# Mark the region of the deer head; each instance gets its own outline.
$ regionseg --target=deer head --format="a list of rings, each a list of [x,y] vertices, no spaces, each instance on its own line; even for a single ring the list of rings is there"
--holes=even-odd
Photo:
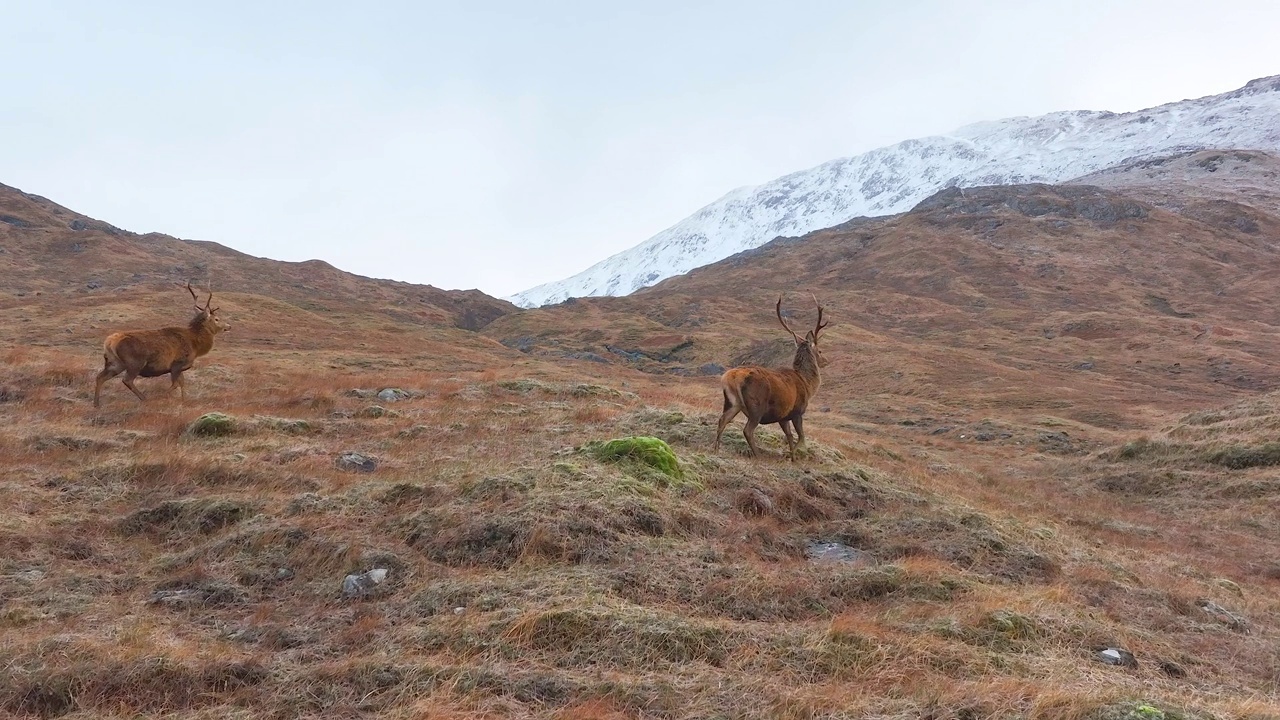
[[[824,309],[817,300],[816,295],[812,296],[818,311],[817,321],[814,329],[808,332],[803,339],[788,326],[781,312],[782,296],[780,295],[776,305],[776,314],[781,324],[792,336],[796,346],[796,359],[797,365],[807,355],[812,357],[817,367],[825,367],[828,363],[818,345],[820,332],[830,323],[823,323]]]
[[[214,335],[231,330],[230,324],[217,315],[220,308],[211,308],[212,294],[211,288],[205,303],[201,305],[196,293],[188,281],[186,288],[191,295],[195,304],[195,309],[198,314],[196,319]]]

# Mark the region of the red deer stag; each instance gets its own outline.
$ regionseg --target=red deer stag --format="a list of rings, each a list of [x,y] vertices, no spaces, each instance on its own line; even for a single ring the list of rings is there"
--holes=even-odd
[[[117,332],[107,337],[104,343],[104,369],[97,375],[94,397],[94,407],[100,406],[99,396],[104,383],[123,372],[123,384],[141,400],[146,401],[133,382],[136,377],[154,377],[169,375],[172,381],[169,393],[175,388],[180,389],[181,396],[185,401],[185,386],[182,373],[192,367],[195,360],[211,351],[216,334],[230,330],[230,325],[217,315],[219,308],[210,308],[212,297],[211,290],[204,306],[200,305],[197,295],[188,281],[186,288],[192,295],[197,313],[186,327],[170,327],[152,330]]]
[[[827,362],[818,347],[820,333],[829,324],[823,322],[823,308],[814,297],[818,310],[816,327],[802,339],[787,325],[782,315],[780,295],[776,308],[778,320],[794,339],[796,348],[792,367],[772,369],[754,366],[733,367],[722,375],[723,413],[719,421],[714,446],[715,451],[719,449],[722,434],[729,422],[741,412],[747,419],[743,432],[753,457],[760,455],[754,437],[755,428],[761,424],[778,423],[787,438],[790,459],[794,460],[797,443],[790,430],[793,425],[799,437],[799,445],[804,446],[803,414],[820,385],[820,368],[826,366]]]

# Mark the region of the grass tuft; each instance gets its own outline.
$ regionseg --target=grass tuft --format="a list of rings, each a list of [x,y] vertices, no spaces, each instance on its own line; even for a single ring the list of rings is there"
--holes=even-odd
[[[685,472],[674,452],[666,442],[658,438],[647,436],[633,436],[604,441],[591,442],[584,445],[582,451],[601,462],[610,463],[634,462],[658,471],[668,478],[678,481],[685,479]]]
[[[235,434],[238,429],[238,422],[233,416],[219,412],[211,412],[200,416],[187,427],[187,433],[192,436],[203,437],[223,437]]]

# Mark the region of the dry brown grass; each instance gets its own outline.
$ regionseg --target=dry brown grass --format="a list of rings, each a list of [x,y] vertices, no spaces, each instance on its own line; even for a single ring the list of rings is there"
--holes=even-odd
[[[384,369],[349,369],[363,360],[318,371],[296,357],[228,347],[192,373],[193,400],[112,396],[97,413],[87,405],[88,368],[76,368],[76,355],[54,347],[13,352],[2,384],[26,387],[25,398],[1,404],[0,444],[13,460],[0,496],[13,509],[0,528],[5,587],[0,649],[11,672],[0,684],[0,705],[17,716],[211,716],[567,717],[1095,717],[1108,703],[1144,701],[1233,717],[1272,711],[1278,665],[1270,650],[1280,609],[1263,591],[1277,580],[1240,578],[1238,596],[1185,544],[1171,563],[1104,521],[1114,508],[1063,481],[1038,503],[1011,496],[1021,483],[998,447],[964,465],[955,440],[915,446],[907,435],[813,426],[814,458],[801,463],[708,454],[715,411],[690,400],[704,385],[602,369],[513,361],[499,352],[483,372],[454,371],[433,358],[365,357]],[[585,441],[644,432],[667,439],[699,482],[666,490],[625,466],[601,465],[573,449]],[[339,599],[341,576],[378,566],[392,569],[390,579],[361,602]],[[866,553],[863,566],[806,561],[805,544],[816,540],[846,542]],[[189,422],[210,409],[235,416],[239,430],[223,439],[187,435]],[[1143,659],[1136,672],[1103,667],[1090,654],[1108,644],[1124,644]],[[1216,623],[1195,605],[1204,596],[1249,617],[1248,636]],[[380,463],[372,474],[345,472],[334,463],[342,451],[366,452]],[[401,387],[413,397],[389,403],[353,391]],[[1167,677],[1162,661],[1184,668],[1190,681]],[[1097,525],[1072,525],[1073,516],[1098,512]],[[1050,460],[1090,467],[1100,458]]]
[[[811,456],[789,464],[776,428],[759,432],[766,457],[751,462],[736,427],[718,456],[709,452],[720,400],[712,378],[670,374],[740,357],[771,362],[772,317],[753,319],[775,290],[752,263],[707,270],[632,298],[592,300],[502,319],[480,336],[423,319],[392,301],[407,289],[356,286],[322,301],[294,287],[277,300],[228,290],[224,307],[236,328],[190,373],[187,404],[163,396],[164,381],[140,382],[147,404],[109,385],[100,411],[88,404],[100,338],[109,326],[167,320],[160,295],[5,297],[0,354],[0,504],[0,714],[28,717],[748,718],[1139,718],[1143,702],[1173,717],[1258,718],[1280,714],[1280,563],[1275,467],[1265,462],[1279,422],[1276,396],[1253,397],[1237,375],[1271,381],[1263,360],[1280,357],[1263,307],[1205,299],[1193,319],[1157,314],[1125,284],[1109,284],[1088,243],[1122,248],[1178,231],[1195,247],[1219,236],[1164,213],[1144,227],[1066,232],[1017,216],[990,237],[928,218],[885,220],[874,243],[855,230],[818,235],[804,253],[765,249],[772,276],[806,277],[835,296],[828,377],[807,416]],[[659,436],[679,455],[688,482],[670,483],[637,464],[605,464],[578,450],[585,442],[634,435]],[[1047,279],[990,248],[1049,237],[1066,278]],[[1230,269],[1192,273],[1181,259],[1170,270],[1136,260],[1132,272],[1210,299],[1197,282],[1227,282]],[[616,341],[645,354],[635,366],[563,359]],[[387,567],[390,577],[358,601],[340,597],[344,575]],[[860,550],[857,563],[814,562],[805,554],[811,542],[839,542]],[[235,417],[235,431],[224,437],[192,436],[190,423],[212,410]],[[1093,654],[1110,645],[1134,651],[1138,668],[1106,667]],[[345,451],[374,458],[372,473],[341,467]],[[492,339],[537,338],[532,354],[506,349]],[[422,310],[456,319],[467,307],[444,304]],[[311,267],[307,282],[354,282]],[[1205,609],[1209,602],[1246,620],[1243,628]],[[409,391],[405,400],[377,399],[383,387]],[[1248,248],[1249,261],[1266,267],[1263,250]],[[971,273],[930,273],[930,263]]]

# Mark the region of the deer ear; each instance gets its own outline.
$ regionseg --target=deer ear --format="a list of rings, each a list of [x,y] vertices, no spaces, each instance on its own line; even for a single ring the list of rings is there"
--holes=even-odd
[[[816,345],[816,337],[813,331],[809,331],[806,335],[805,340],[811,344]]]

